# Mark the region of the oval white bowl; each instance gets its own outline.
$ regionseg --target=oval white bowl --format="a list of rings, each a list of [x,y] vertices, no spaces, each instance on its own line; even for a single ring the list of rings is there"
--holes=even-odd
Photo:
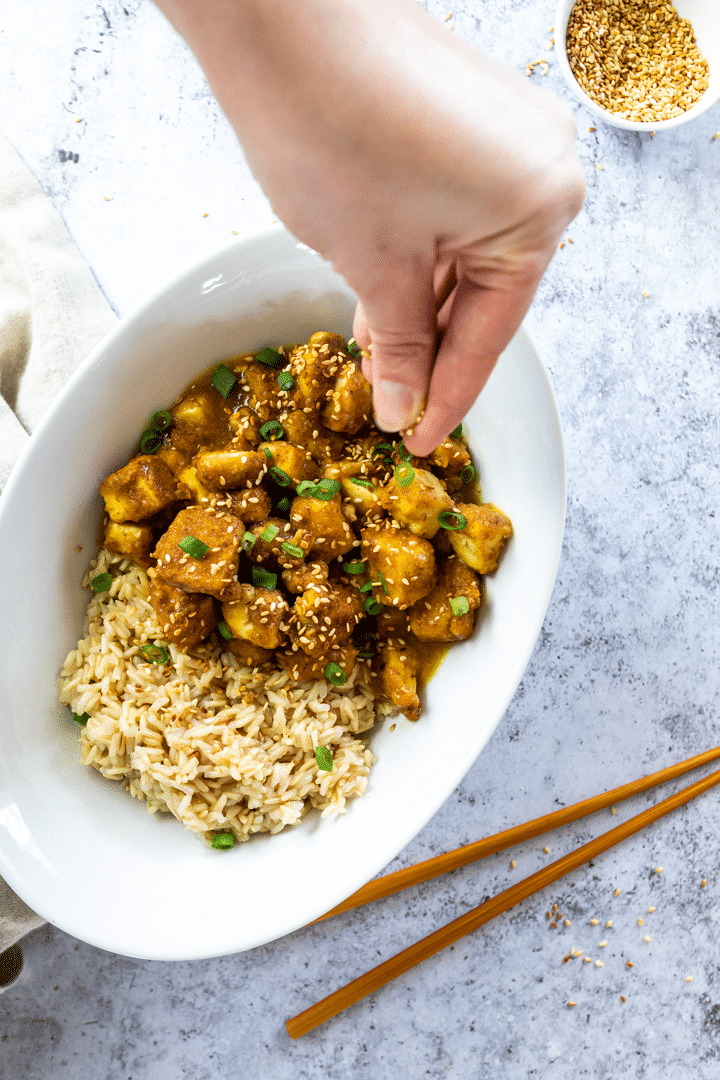
[[[481,751],[504,712],[522,676],[546,613],[560,555],[565,513],[565,467],[559,418],[547,371],[522,330],[505,353],[466,423],[487,500],[496,501],[513,519],[516,532],[497,574],[487,582],[487,603],[473,640],[453,648],[429,687],[422,720],[379,724],[370,741],[377,758],[366,794],[336,821],[310,814],[298,827],[221,852],[209,849],[168,815],[151,815],[117,785],[79,763],[78,729],[57,701],[56,677],[62,661],[81,634],[87,596],[79,584],[94,550],[102,505],[96,491],[102,479],[126,460],[152,411],[167,405],[195,375],[222,358],[270,344],[304,339],[320,327],[350,334],[354,297],[340,277],[316,254],[278,227],[236,242],[192,267],[117,325],[73,377],[30,442],[0,501],[0,872],[30,906],[62,930],[101,948],[136,957],[165,960],[204,958],[248,949],[293,931],[332,907],[377,873],[411,840],[451,793]]]
[[[667,120],[657,121],[630,121],[598,105],[582,88],[574,76],[567,57],[566,34],[570,14],[576,0],[559,0],[556,10],[554,29],[555,47],[559,66],[568,86],[584,106],[593,114],[610,125],[626,130],[658,132],[683,125],[702,115],[720,99],[720,4],[715,0],[675,0],[675,7],[680,17],[688,19],[692,25],[698,46],[708,62],[710,78],[707,90],[693,107],[680,115]]]

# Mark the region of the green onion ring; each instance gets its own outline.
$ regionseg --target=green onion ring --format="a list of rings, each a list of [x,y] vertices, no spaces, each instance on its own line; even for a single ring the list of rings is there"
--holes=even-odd
[[[345,562],[341,565],[344,572],[351,575],[355,575],[363,573],[366,569],[366,565],[364,561],[357,560],[352,562]]]
[[[464,595],[459,597],[452,597],[449,602],[452,613],[455,617],[459,617],[468,614],[470,609],[468,599]]]
[[[347,680],[347,675],[337,663],[331,662],[326,665],[324,671],[325,677],[334,685],[343,685]]]
[[[400,464],[394,470],[394,476],[397,483],[400,487],[406,487],[414,481],[415,477],[415,470],[408,464]]]
[[[367,614],[372,615],[378,614],[381,610],[383,605],[372,597],[368,596],[363,603],[363,607]]]
[[[233,847],[235,843],[235,835],[231,832],[228,831],[224,832],[217,832],[212,835],[211,842],[211,848],[219,850],[229,849]]]
[[[438,517],[438,521],[442,528],[451,531],[457,531],[465,528],[468,524],[465,516],[456,511],[444,511]]]
[[[293,389],[295,384],[293,376],[287,371],[281,371],[277,377],[281,390],[286,391]]]
[[[213,387],[224,399],[228,398],[237,382],[237,378],[233,372],[224,364],[220,364],[214,371],[210,381]]]
[[[209,546],[194,536],[188,535],[181,540],[177,545],[186,553],[195,559],[199,559],[205,556],[210,550]]]
[[[333,759],[332,754],[328,748],[323,746],[316,747],[314,752],[316,763],[318,768],[324,771],[331,772],[333,768]]]
[[[305,552],[303,548],[288,541],[284,541],[281,545],[282,550],[294,557],[299,558],[304,558]]]
[[[260,427],[259,432],[262,438],[267,441],[273,440],[276,441],[282,438],[285,434],[283,426],[276,420],[269,420]]]
[[[296,487],[297,495],[303,497],[311,497],[314,493],[316,489],[316,483],[312,481],[306,480],[300,482]]]
[[[467,464],[463,469],[460,475],[461,483],[465,485],[471,483],[475,476],[475,470],[472,464]]]
[[[266,346],[255,355],[255,360],[267,367],[276,368],[282,364],[283,360],[283,356],[278,352]]]
[[[112,575],[109,573],[103,573],[93,577],[90,583],[93,591],[96,594],[108,591],[112,585],[113,579]]]
[[[278,485],[285,487],[292,484],[292,479],[287,472],[276,466],[272,466],[269,471],[269,474]]]
[[[156,644],[152,644],[146,643],[141,647],[140,652],[143,657],[148,663],[155,664],[165,664],[169,658],[169,654],[167,649]]]
[[[278,526],[271,522],[262,533],[260,538],[264,541],[269,543],[277,536],[280,530]]]
[[[463,427],[462,423],[456,427],[450,434],[449,438],[457,439],[461,437],[463,432]]]
[[[252,575],[253,585],[263,588],[274,589],[277,587],[277,574],[266,570],[257,566],[252,566]]]
[[[157,431],[148,428],[140,437],[140,449],[143,454],[154,454],[159,450],[162,444],[162,435]]]
[[[150,426],[154,431],[163,432],[167,430],[172,425],[172,414],[167,410],[159,410],[153,414],[150,422]]]
[[[218,621],[217,629],[220,635],[226,640],[232,639],[233,635],[224,620]]]

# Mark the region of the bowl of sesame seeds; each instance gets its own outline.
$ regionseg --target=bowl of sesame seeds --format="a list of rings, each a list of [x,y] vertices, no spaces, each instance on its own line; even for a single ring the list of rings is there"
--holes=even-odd
[[[720,5],[711,0],[619,0],[559,0],[555,22],[558,62],[569,87],[588,110],[607,123],[628,130],[661,130],[679,126],[703,114],[720,99]]]

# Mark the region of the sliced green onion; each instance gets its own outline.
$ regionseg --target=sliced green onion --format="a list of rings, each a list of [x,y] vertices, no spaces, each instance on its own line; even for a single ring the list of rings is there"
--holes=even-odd
[[[140,441],[140,449],[143,454],[154,454],[159,450],[162,444],[162,435],[157,431],[148,428],[141,436]]]
[[[86,712],[79,714],[72,712],[72,720],[81,725],[85,727],[91,715]]]
[[[378,574],[381,580],[381,584],[384,594],[389,596],[389,592],[386,581],[381,571],[378,569]]]
[[[263,447],[263,451],[265,455],[268,460],[273,460],[273,456],[272,453],[268,447]]]
[[[110,573],[103,573],[95,576],[90,582],[93,592],[98,593],[104,592],[109,590],[114,579]]]
[[[344,572],[351,575],[355,575],[363,573],[366,568],[365,562],[357,560],[358,561],[345,562],[341,565]]]
[[[252,580],[254,585],[261,588],[274,589],[277,587],[277,574],[273,572],[268,571],[261,567],[252,566]]]
[[[356,359],[362,356],[362,351],[354,338],[348,339],[348,353],[352,358]]]
[[[282,438],[285,434],[283,426],[277,420],[272,420],[265,423],[260,427],[259,432],[261,436],[264,440],[277,440]]]
[[[450,434],[450,438],[458,439],[462,436],[463,428],[462,423],[456,427]]]
[[[470,609],[467,597],[462,596],[450,598],[450,607],[454,616],[459,617],[468,614]]]
[[[232,639],[233,635],[224,620],[218,622],[217,627],[218,631],[222,637],[226,640]]]
[[[241,541],[241,547],[244,552],[250,551],[256,545],[257,538],[251,531],[247,531],[244,535]]]
[[[397,483],[400,487],[407,487],[415,478],[415,470],[408,464],[400,464],[394,470],[394,476]]]
[[[467,526],[467,520],[464,515],[456,511],[445,511],[438,515],[438,521],[442,528],[451,531],[455,531],[463,529]]]
[[[237,378],[233,372],[224,364],[220,364],[214,371],[210,381],[212,386],[223,398],[227,399],[237,382]]]
[[[341,484],[339,480],[330,478],[322,478],[316,485],[316,489],[314,497],[323,501],[330,501],[341,489]]]
[[[165,664],[169,658],[168,650],[161,646],[149,644],[146,644],[141,647],[140,652],[144,659],[148,662],[154,664]]]
[[[269,474],[278,485],[285,487],[291,485],[293,481],[289,474],[277,466],[272,466],[269,471]]]
[[[364,478],[352,477],[354,478],[350,478],[352,483],[372,490],[374,485],[368,480]]]
[[[233,832],[217,832],[212,835],[211,842],[211,847],[215,849],[228,849],[233,847],[235,843],[235,838]]]
[[[304,558],[305,552],[303,548],[288,541],[284,541],[281,545],[282,550],[294,557],[299,558]]]
[[[463,469],[460,475],[461,483],[465,485],[471,483],[475,476],[475,469],[471,464],[467,464]]]
[[[373,449],[371,457],[375,457],[379,454],[392,453],[394,449],[394,445],[387,443],[378,443]]]
[[[210,547],[206,544],[192,535],[188,535],[181,540],[178,545],[185,553],[196,559],[200,559],[210,551]]]
[[[371,582],[366,583],[359,587],[359,592],[362,593],[369,592],[379,584],[378,582]]]
[[[270,523],[261,535],[262,541],[271,542],[276,537],[280,530],[278,526],[272,523]]]
[[[295,384],[293,376],[287,371],[281,371],[277,377],[278,382],[282,390],[285,391],[292,390]]]
[[[159,410],[153,414],[150,423],[151,428],[158,432],[164,432],[172,425],[172,414],[167,410]]]
[[[361,650],[357,654],[358,658],[363,659],[372,659],[376,654],[376,650],[368,645]]]
[[[407,449],[403,441],[400,441],[397,447],[397,452],[402,461],[406,463],[410,462],[412,456]]]
[[[266,346],[256,354],[255,359],[258,362],[270,368],[277,368],[282,364],[284,359],[280,353]]]
[[[289,497],[284,497],[280,499],[276,505],[276,510],[281,513],[285,513],[289,512],[291,505]]]
[[[316,487],[316,483],[313,481],[306,480],[300,482],[296,487],[297,494],[302,497],[310,497],[314,494]]]
[[[333,759],[332,754],[327,747],[321,746],[317,746],[314,751],[316,763],[318,768],[324,771],[331,772],[333,768]]]
[[[341,685],[347,681],[347,675],[337,663],[331,662],[325,666],[324,673],[329,682],[330,682],[334,685]]]
[[[372,597],[368,596],[363,603],[364,610],[370,615],[377,615],[381,610],[383,605]]]

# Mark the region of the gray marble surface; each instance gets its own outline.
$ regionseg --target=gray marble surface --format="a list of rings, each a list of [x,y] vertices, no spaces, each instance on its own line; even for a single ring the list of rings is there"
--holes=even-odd
[[[0,996],[0,1074],[14,1080],[91,1077],[95,1080],[316,1080],[320,1077],[417,1078],[714,1078],[720,1076],[719,792],[714,791],[512,911],[295,1044],[284,1031],[285,1019],[396,951],[658,797],[653,794],[548,837],[499,856],[391,899],[244,954],[195,963],[156,963],[116,957],[46,928],[27,938],[22,976]],[[567,530],[557,583],[541,636],[521,686],[485,751],[447,803],[393,864],[396,869],[720,743],[717,660],[720,649],[718,509],[720,505],[720,248],[718,107],[685,128],[651,137],[605,127],[577,108],[579,146],[588,181],[587,203],[545,278],[527,323],[552,372],[566,435],[569,486]],[[273,217],[192,59],[149,2],[3,0],[0,24],[0,124],[57,206],[115,310],[121,315],[186,262]],[[520,67],[543,55],[550,60],[543,86],[567,97],[548,42],[555,12],[548,0],[425,0],[438,18],[453,8],[453,32]],[[554,929],[545,913],[555,902],[565,919]],[[583,956],[562,962],[572,948]]]

